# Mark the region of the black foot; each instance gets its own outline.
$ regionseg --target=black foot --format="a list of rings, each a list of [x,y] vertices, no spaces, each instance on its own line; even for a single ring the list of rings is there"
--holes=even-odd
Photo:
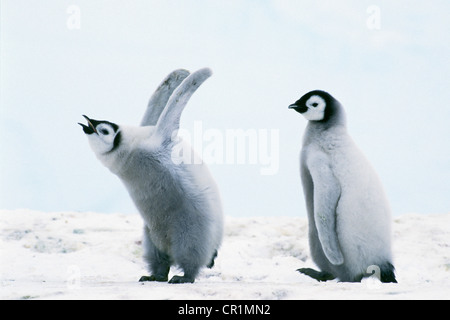
[[[378,266],[378,265],[373,265],[374,267],[378,267],[379,269],[378,273],[377,274],[376,269],[371,269],[371,272],[370,272],[363,274],[356,278],[355,282],[356,281],[360,282],[363,278],[368,277],[375,275],[382,283],[397,283],[397,281],[395,275],[395,269],[394,267],[391,263],[387,262],[383,264]],[[369,272],[369,267],[368,270]]]
[[[158,276],[153,275],[149,276],[142,276],[139,280],[139,282],[152,281],[163,282],[167,282],[168,278],[167,276]]]
[[[211,269],[214,265],[215,261],[215,257],[216,258],[218,253],[217,250],[214,252],[214,254],[210,262],[207,266],[207,267]]]
[[[182,276],[175,276],[177,275],[173,276],[169,282],[169,283],[173,284],[186,283],[194,283],[195,279],[190,277]]]
[[[395,271],[395,269],[393,265],[390,263],[388,262],[381,266],[381,276],[380,278],[381,282],[386,283],[397,283],[397,282],[394,271]]]
[[[300,268],[302,269],[298,269],[299,272],[309,276],[314,279],[318,281],[326,281],[335,279],[335,277],[331,274],[327,272],[323,272],[317,271],[313,269],[309,268]]]

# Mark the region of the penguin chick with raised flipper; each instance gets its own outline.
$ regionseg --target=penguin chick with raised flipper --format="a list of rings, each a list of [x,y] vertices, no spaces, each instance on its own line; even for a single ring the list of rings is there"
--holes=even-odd
[[[316,90],[306,94],[289,107],[303,115],[309,121],[304,136],[300,160],[300,171],[309,222],[309,241],[312,258],[321,271],[305,268],[299,269],[300,272],[310,276],[319,281],[324,281],[337,278],[341,281],[350,282],[361,281],[375,267],[379,268],[379,277],[382,282],[396,282],[392,261],[391,244],[391,217],[389,204],[377,175],[368,161],[352,140],[347,131],[345,113],[342,105],[327,92]]]
[[[175,149],[182,150],[197,157],[189,145],[177,136],[181,114],[190,97],[207,78],[211,76],[211,69],[205,68],[191,74],[185,70],[177,70],[168,75],[151,97],[140,127],[123,126],[106,121],[93,120],[85,116],[88,125],[81,124],[92,149],[100,161],[123,182],[144,221],[143,245],[145,259],[148,263],[151,275],[141,277],[140,281],[167,281],[170,265],[178,265],[184,272],[183,276],[172,276],[170,283],[193,283],[201,267],[205,266],[212,267],[223,237],[223,215],[219,191],[206,165],[198,160],[190,162],[184,157],[181,162]]]

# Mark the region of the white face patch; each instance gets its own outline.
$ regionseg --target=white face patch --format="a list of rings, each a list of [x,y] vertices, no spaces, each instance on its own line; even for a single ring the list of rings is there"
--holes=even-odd
[[[325,112],[326,104],[325,100],[321,97],[317,95],[313,95],[306,101],[306,105],[308,109],[306,112],[302,113],[302,114],[307,120],[314,121],[318,121],[323,120]]]
[[[112,126],[106,123],[102,123],[97,125],[96,129],[98,134],[95,133],[88,135],[89,142],[91,147],[95,153],[101,154],[110,151],[113,147],[116,134]]]

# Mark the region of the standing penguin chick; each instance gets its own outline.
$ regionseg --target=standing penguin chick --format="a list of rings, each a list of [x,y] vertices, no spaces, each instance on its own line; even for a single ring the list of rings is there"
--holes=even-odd
[[[316,90],[306,94],[289,107],[302,114],[309,122],[305,132],[300,160],[300,170],[309,223],[309,241],[312,258],[321,271],[305,268],[297,270],[319,281],[324,281],[336,278],[346,282],[357,282],[368,275],[369,270],[379,271],[379,279],[383,282],[396,282],[392,263],[391,242],[391,218],[389,205],[378,177],[367,160],[347,133],[345,113],[342,105],[327,92]]]
[[[85,116],[88,125],[80,124],[88,138],[91,147],[97,157],[108,169],[119,177],[126,187],[144,221],[144,231],[143,235],[144,257],[148,264],[151,275],[141,277],[140,281],[167,281],[170,265],[178,265],[184,272],[183,276],[173,276],[169,283],[193,283],[202,265],[212,267],[223,237],[223,215],[219,191],[206,165],[201,161],[179,161],[176,150],[182,150],[196,157],[190,147],[177,136],[181,114],[190,97],[207,78],[211,76],[211,69],[205,68],[191,74],[185,70],[176,70],[167,76],[151,97],[140,127],[123,126],[106,121],[93,120]]]

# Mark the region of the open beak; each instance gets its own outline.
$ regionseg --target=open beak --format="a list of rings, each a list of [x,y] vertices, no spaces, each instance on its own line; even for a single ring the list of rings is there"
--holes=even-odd
[[[87,120],[88,124],[88,126],[85,125],[81,123],[77,123],[82,126],[83,130],[86,134],[98,133],[95,127],[92,123],[90,119],[85,115],[82,116]]]

